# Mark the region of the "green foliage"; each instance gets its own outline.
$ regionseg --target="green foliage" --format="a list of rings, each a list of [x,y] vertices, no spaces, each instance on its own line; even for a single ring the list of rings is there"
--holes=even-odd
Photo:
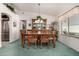
[[[42,19],[42,17],[41,16],[37,16],[37,20],[38,18]]]

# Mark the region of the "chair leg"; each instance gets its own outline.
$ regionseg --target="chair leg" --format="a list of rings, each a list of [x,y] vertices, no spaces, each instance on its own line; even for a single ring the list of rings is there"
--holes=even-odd
[[[42,41],[41,43],[41,49],[42,47]]]
[[[49,42],[46,44],[48,44],[47,48],[49,48]]]
[[[48,42],[49,44],[50,47],[50,41]]]
[[[55,48],[55,42],[53,45],[53,48]]]
[[[53,40],[53,48],[55,48],[55,42]]]
[[[50,43],[51,43],[49,39],[48,44],[50,49]]]
[[[35,46],[37,47],[37,42],[35,42]]]
[[[29,41],[28,46],[28,50],[30,47],[31,43]]]
[[[25,43],[25,38],[24,40],[24,45]]]
[[[22,46],[24,49],[24,40],[22,40]]]

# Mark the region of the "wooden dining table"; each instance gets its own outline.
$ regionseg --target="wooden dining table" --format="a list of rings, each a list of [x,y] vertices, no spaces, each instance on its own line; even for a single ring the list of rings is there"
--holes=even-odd
[[[40,37],[44,35],[48,35],[49,37],[53,35],[52,33],[33,33],[29,34],[25,33],[24,36],[24,37],[27,36],[37,35],[38,36],[38,40],[40,40]],[[53,47],[55,47],[55,42],[54,40],[53,42],[54,38],[51,39],[52,41]],[[24,44],[25,40],[23,38],[22,40],[22,47],[24,47]],[[29,39],[28,38],[27,42],[28,40],[28,48],[30,45]],[[50,38],[48,39],[50,40]]]

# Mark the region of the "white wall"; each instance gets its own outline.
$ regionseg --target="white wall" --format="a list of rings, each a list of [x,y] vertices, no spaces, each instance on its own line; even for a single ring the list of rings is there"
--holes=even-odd
[[[36,19],[36,18],[38,15],[38,13],[28,12],[24,12],[24,13],[21,11],[20,11],[16,13],[20,16],[21,20],[26,20],[27,22],[27,29],[31,29],[33,27],[29,26],[31,27],[28,26],[29,23],[32,24],[32,19]],[[42,18],[47,19],[47,24],[50,24],[51,22],[55,21],[55,17],[50,15],[42,14],[40,14]],[[22,15],[22,13],[23,13],[23,14]]]
[[[19,30],[19,18],[20,20],[19,16],[10,11],[5,5],[1,4],[0,5],[0,16],[1,14],[1,13],[5,13],[9,15],[10,19],[9,23],[10,29],[10,42],[12,42],[19,38],[19,34],[18,36]],[[0,18],[0,47],[1,45],[1,16]],[[16,22],[16,27],[13,27],[13,22]]]

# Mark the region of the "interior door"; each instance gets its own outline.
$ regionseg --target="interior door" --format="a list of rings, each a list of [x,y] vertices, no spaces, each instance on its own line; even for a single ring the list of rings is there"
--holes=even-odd
[[[2,41],[9,41],[9,21],[3,20],[2,21]]]

